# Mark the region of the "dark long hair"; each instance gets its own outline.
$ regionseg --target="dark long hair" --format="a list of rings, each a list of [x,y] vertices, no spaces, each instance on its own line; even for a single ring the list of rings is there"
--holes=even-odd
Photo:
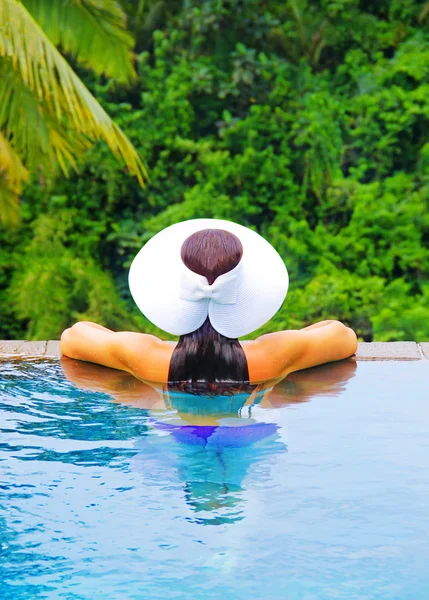
[[[194,393],[223,393],[227,390],[236,391],[237,387],[241,389],[249,383],[248,365],[244,351],[238,339],[227,338],[215,330],[208,317],[202,326],[194,332],[181,336],[172,356],[169,371],[169,388]],[[230,271],[238,265],[243,253],[243,247],[239,239],[231,233],[218,229],[206,229],[190,235],[182,245],[181,256],[183,263],[192,271],[207,278],[209,285],[213,284],[217,277]]]

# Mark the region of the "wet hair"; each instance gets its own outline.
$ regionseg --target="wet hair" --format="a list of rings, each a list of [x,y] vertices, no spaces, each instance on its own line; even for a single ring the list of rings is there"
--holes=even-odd
[[[172,356],[169,371],[169,388],[192,393],[214,394],[234,393],[249,385],[249,376],[247,360],[243,349],[237,338],[227,338],[215,330],[208,317],[202,326],[193,332],[181,336]],[[189,236],[182,245],[181,256],[183,263],[192,271],[207,278],[209,285],[213,284],[217,277],[230,271],[238,265],[243,255],[243,248],[241,242],[234,234],[218,229],[205,229]]]

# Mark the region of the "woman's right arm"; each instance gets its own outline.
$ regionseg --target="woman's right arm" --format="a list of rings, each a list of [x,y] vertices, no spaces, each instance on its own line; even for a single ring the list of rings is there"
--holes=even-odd
[[[116,336],[115,332],[97,324],[86,321],[80,321],[64,331],[61,336],[60,346],[62,354],[70,358],[96,363],[108,367],[124,370],[122,362],[116,350],[115,344]]]

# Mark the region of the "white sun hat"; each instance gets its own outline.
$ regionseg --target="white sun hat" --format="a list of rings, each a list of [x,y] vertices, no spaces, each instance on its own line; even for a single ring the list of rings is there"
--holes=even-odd
[[[282,259],[270,243],[251,229],[229,221],[216,219],[194,219],[175,224],[161,231],[146,243],[133,260],[129,274],[129,287],[134,300],[144,315],[159,328],[173,335],[180,336],[197,330],[209,318],[214,329],[228,338],[237,338],[248,334],[260,327],[273,317],[284,301],[288,287],[288,272]],[[181,247],[185,240],[194,233],[206,229],[220,229],[232,233],[238,237],[243,247],[243,255],[238,265],[232,270],[220,276],[210,285],[205,277],[197,274],[186,267],[181,258]]]

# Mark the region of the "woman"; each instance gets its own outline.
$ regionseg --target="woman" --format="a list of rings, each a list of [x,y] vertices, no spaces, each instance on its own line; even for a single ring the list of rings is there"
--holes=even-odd
[[[265,324],[279,309],[287,293],[288,275],[283,261],[271,245],[254,231],[232,222],[214,219],[197,219],[176,224],[158,233],[143,247],[133,261],[129,277],[131,293],[142,312],[156,325],[172,335],[180,336],[178,342],[167,342],[151,335],[129,332],[114,332],[94,323],[80,322],[64,332],[61,338],[61,350],[66,356],[126,371],[143,380],[165,384],[187,391],[210,391],[220,384],[256,384],[281,379],[292,372],[328,362],[347,358],[355,353],[357,344],[355,332],[338,321],[324,321],[299,330],[277,332],[261,336],[255,340],[239,342],[238,338],[248,334]]]

